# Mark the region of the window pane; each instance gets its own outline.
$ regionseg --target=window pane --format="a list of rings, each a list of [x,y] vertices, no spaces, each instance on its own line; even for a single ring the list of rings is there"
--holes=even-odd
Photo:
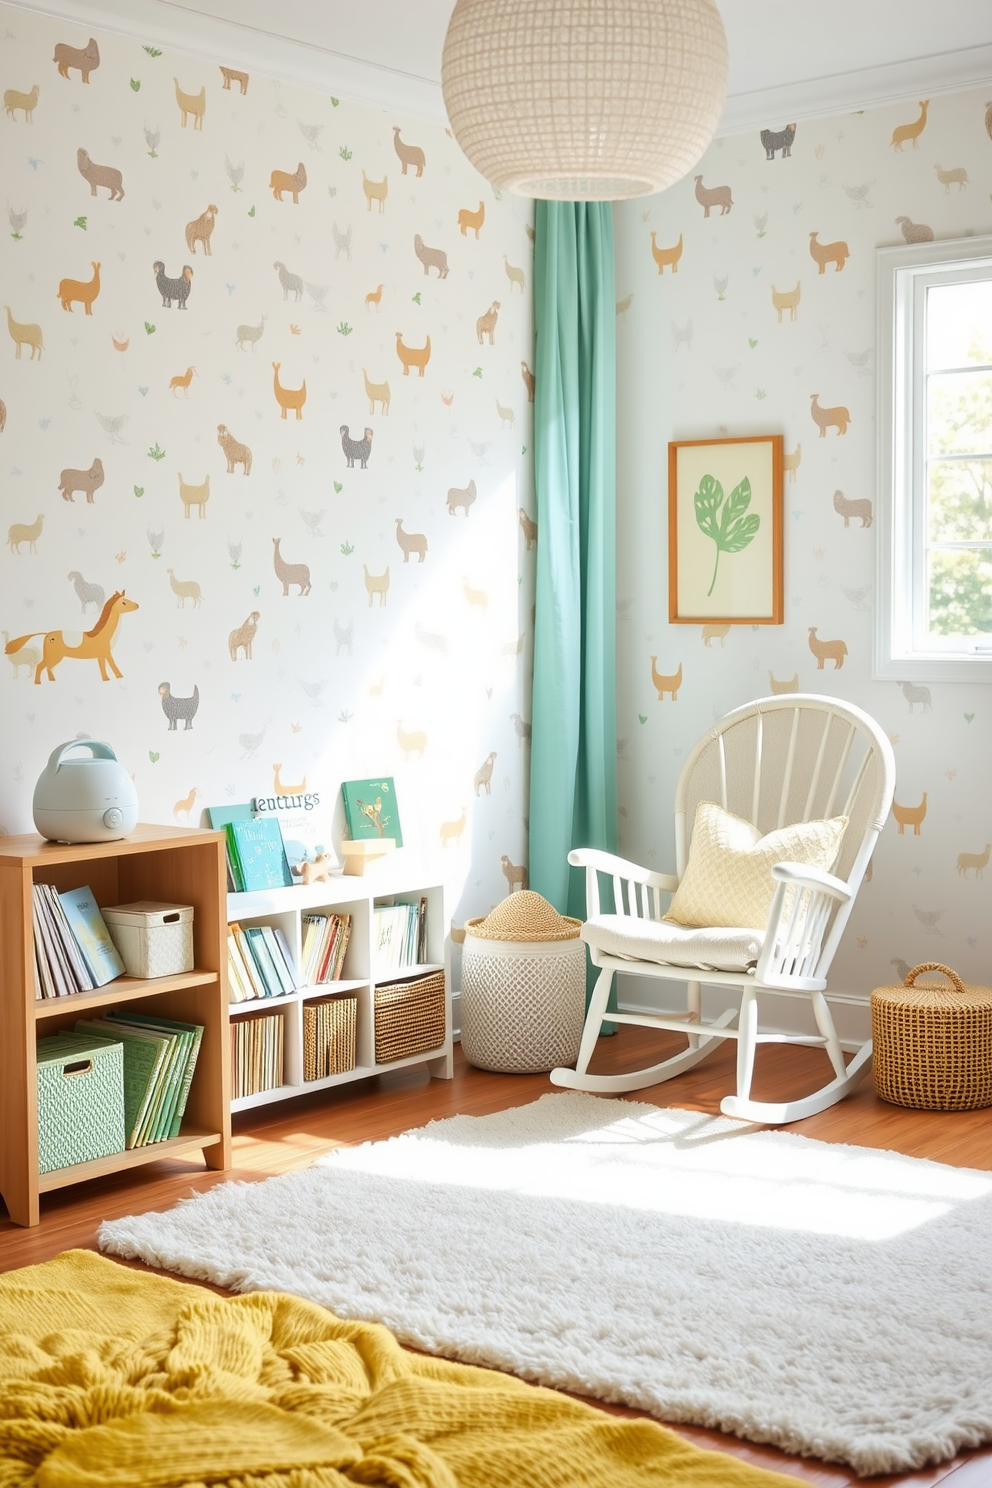
[[[992,280],[987,280],[942,286],[932,286],[927,290],[926,320],[927,370],[961,366],[971,363],[992,364],[992,287]]]
[[[992,541],[992,460],[932,461],[929,466],[928,536],[930,542]]]
[[[973,636],[980,633],[992,633],[992,555],[986,550],[933,551],[930,556],[930,580],[929,585],[930,633],[941,636]]]
[[[931,375],[927,380],[928,446],[930,454],[971,453],[992,453],[992,372],[963,372],[956,374]]]

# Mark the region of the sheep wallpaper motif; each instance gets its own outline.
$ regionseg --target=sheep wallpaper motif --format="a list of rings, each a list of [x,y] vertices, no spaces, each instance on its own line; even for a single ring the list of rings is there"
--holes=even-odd
[[[989,984],[989,879],[983,880],[992,841],[989,688],[985,685],[875,681],[872,676],[876,487],[876,247],[992,231],[992,147],[985,94],[967,92],[717,138],[691,174],[663,195],[617,206],[618,491],[627,492],[618,519],[618,734],[621,851],[665,871],[675,862],[671,801],[682,758],[715,718],[758,695],[802,690],[836,695],[862,707],[878,719],[893,741],[897,769],[896,802],[832,971],[832,987],[859,1000],[921,961],[946,961],[972,982]],[[667,537],[667,441],[772,432],[785,436],[785,622],[781,627],[671,626],[657,575],[665,570]]]
[[[341,780],[381,772],[395,776],[408,845],[442,866],[456,917],[485,912],[507,892],[504,863],[525,863],[528,754],[516,723],[529,715],[535,527],[530,471],[532,353],[530,203],[495,195],[444,130],[246,72],[1,6],[4,182],[9,228],[0,241],[5,323],[0,320],[0,453],[7,531],[0,594],[5,731],[0,773],[0,826],[8,834],[31,830],[31,790],[54,745],[78,735],[109,740],[135,778],[143,821],[199,823],[205,807],[305,787],[320,793],[328,824]]]

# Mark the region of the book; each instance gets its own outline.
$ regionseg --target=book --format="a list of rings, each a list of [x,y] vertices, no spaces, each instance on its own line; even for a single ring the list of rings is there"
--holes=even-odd
[[[270,997],[283,995],[282,984],[272,959],[270,948],[266,940],[262,927],[249,925],[244,931],[252,955],[253,955],[265,988],[265,994]]]
[[[419,906],[410,904],[375,904],[372,914],[373,975],[377,976],[416,964]]]
[[[154,1140],[164,1140],[178,1135],[185,1110],[204,1032],[204,1026],[170,1019],[129,1012],[107,1015],[109,1022],[126,1023],[154,1033],[181,1039],[181,1057],[177,1059],[175,1068],[168,1071],[169,1088],[163,1101],[164,1109],[158,1124],[162,1134]]]
[[[426,896],[421,896],[418,908],[418,919],[416,960],[419,965],[427,962],[427,919],[428,901]]]
[[[349,839],[355,841],[389,838],[395,841],[397,848],[403,845],[394,784],[392,777],[342,782],[342,792]]]
[[[123,1044],[124,1109],[125,1113],[125,1149],[130,1150],[139,1144],[137,1138],[171,1046],[169,1040],[152,1032],[133,1028],[121,1022],[112,1022],[108,1019],[78,1020],[74,1030]]]
[[[281,927],[275,926],[274,931],[276,941],[287,968],[292,985],[292,991],[300,987],[299,973],[294,960],[292,952],[284,932]]]
[[[224,830],[227,824],[234,820],[250,820],[253,814],[250,802],[232,805],[207,807],[207,813],[211,827],[215,830]],[[227,887],[229,892],[236,891],[230,852],[230,845],[227,844]]]
[[[296,988],[295,980],[291,974],[276,936],[275,928],[270,925],[262,925],[261,929],[263,941],[266,947],[283,994],[292,993]]]
[[[284,1039],[285,1019],[278,1013],[265,1014],[252,1012],[231,1021],[232,1098],[236,1099],[271,1089],[277,1089],[284,1084]]]
[[[340,866],[332,845],[330,825],[320,807],[320,794],[315,791],[295,796],[255,797],[252,803],[255,818],[276,820],[279,824],[287,858],[294,881],[302,880],[304,863],[314,863],[320,856],[327,870],[336,871]]]
[[[53,998],[59,996],[59,988],[56,981],[54,965],[55,959],[54,947],[50,944],[50,930],[48,925],[47,910],[41,884],[34,884],[32,888],[33,910],[33,931],[36,959],[36,968],[39,976],[40,986],[39,995],[43,998]]]
[[[44,884],[34,885],[35,891],[35,911],[39,925],[42,945],[47,962],[47,970],[55,996],[67,996],[79,990],[68,959],[68,954],[59,934],[53,915],[48,891],[51,886]]]
[[[250,998],[260,998],[266,995],[264,984],[254,957],[251,951],[244,927],[238,922],[230,922],[230,932],[234,940],[234,947],[244,974],[244,979],[250,989]]]
[[[237,1003],[253,999],[256,994],[247,976],[235,935],[229,928],[227,940],[228,964],[228,981],[229,1003]]]
[[[46,899],[50,924],[60,951],[65,953],[73,985],[69,991],[90,991],[95,985],[91,974],[74,935],[57,891],[53,885],[44,884],[38,885]]]
[[[291,885],[293,881],[286,855],[278,821],[267,816],[245,820],[237,820],[226,823],[224,828],[231,850],[235,882],[239,891],[246,891]]]
[[[123,961],[111,938],[91,890],[87,885],[61,894],[59,898],[68,923],[92,977],[94,987],[102,986],[124,973],[125,969]]]
[[[180,1084],[167,1137],[177,1137],[186,1107],[201,1044],[204,1040],[204,1025],[177,1021],[173,1018],[158,1019],[138,1013],[128,1013],[131,1021],[154,1029],[164,1025],[189,1035],[190,1042],[187,1046],[186,1063],[180,1075]]]

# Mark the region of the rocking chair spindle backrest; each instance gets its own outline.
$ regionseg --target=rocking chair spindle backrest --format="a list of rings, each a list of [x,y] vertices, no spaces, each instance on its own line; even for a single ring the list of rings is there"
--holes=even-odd
[[[796,694],[759,699],[728,714],[697,744],[685,764],[676,787],[675,808],[677,875],[684,875],[696,808],[700,801],[712,801],[750,822],[763,833],[804,821],[847,815],[849,822],[834,873],[855,887],[860,883],[891,803],[895,780],[894,760],[889,740],[873,720],[856,707],[819,695]]]

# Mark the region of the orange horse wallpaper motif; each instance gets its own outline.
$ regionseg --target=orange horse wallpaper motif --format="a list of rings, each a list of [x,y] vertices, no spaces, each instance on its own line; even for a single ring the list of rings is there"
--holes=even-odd
[[[30,633],[10,641],[5,648],[5,654],[13,654],[36,635],[44,635],[41,661],[37,664],[34,681],[40,685],[43,671],[54,682],[54,667],[67,657],[97,660],[102,680],[109,680],[108,666],[118,680],[123,676],[112,657],[111,648],[122,614],[139,609],[137,602],[127,598],[123,590],[114,592],[106,602],[94,627],[85,633],[77,645],[68,644],[62,631]]]

